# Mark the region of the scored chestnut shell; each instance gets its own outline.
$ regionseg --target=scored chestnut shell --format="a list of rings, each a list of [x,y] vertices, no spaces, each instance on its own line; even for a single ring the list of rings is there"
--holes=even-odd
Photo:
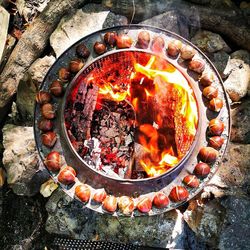
[[[138,202],[137,207],[138,210],[143,213],[148,213],[152,208],[152,202],[150,198],[146,197],[143,198]]]
[[[41,108],[41,113],[44,118],[49,119],[54,119],[55,115],[52,104],[48,103],[44,104]]]
[[[90,53],[89,49],[83,44],[79,44],[76,48],[76,53],[78,56],[83,58],[86,59],[89,57]]]
[[[181,186],[175,186],[171,191],[169,195],[170,199],[174,202],[178,202],[186,200],[189,196],[189,193],[185,187]]]
[[[167,207],[169,203],[169,199],[166,194],[165,194],[162,192],[157,192],[154,196],[153,203],[155,207],[159,208],[163,208]]]
[[[218,95],[218,89],[212,86],[209,86],[204,88],[202,93],[206,98],[210,100],[217,97]]]
[[[104,36],[104,42],[108,45],[112,47],[114,47],[116,44],[117,36],[116,32],[107,32]]]
[[[153,38],[151,46],[152,51],[157,52],[161,52],[163,49],[165,45],[165,41],[164,41],[163,37],[159,36],[157,36]]]
[[[214,119],[212,119],[209,123],[209,131],[211,134],[212,135],[216,135],[218,136],[222,134],[224,130],[224,123],[220,120],[216,118]]]
[[[133,42],[132,38],[130,37],[126,34],[121,34],[117,36],[117,38],[116,42],[117,48],[121,49],[126,48],[130,48]]]
[[[211,72],[204,72],[199,80],[202,86],[206,87],[211,85],[213,83],[214,79],[215,78],[213,73]]]
[[[52,131],[49,131],[41,135],[41,138],[42,144],[50,148],[52,148],[56,142],[57,138],[57,137],[56,133]]]
[[[61,83],[59,82],[61,81],[56,80],[54,81],[53,81],[49,89],[50,89],[50,91],[54,96],[58,97],[62,96],[63,92],[63,88]]]
[[[220,136],[212,136],[214,137],[210,137],[209,140],[209,146],[210,146],[217,150],[220,149],[224,142],[224,138]]]
[[[79,184],[81,185],[76,186],[75,191],[75,195],[83,202],[88,202],[90,198],[91,193],[90,189],[87,185],[83,184]]]
[[[59,69],[58,74],[59,79],[63,82],[67,82],[68,81],[70,77],[70,73],[68,69],[63,67]]]
[[[148,48],[150,41],[150,33],[147,31],[140,31],[138,35],[136,47],[144,49]]]
[[[195,188],[199,187],[199,183],[200,185],[198,178],[194,175],[188,175],[184,177],[183,182],[183,183],[189,187],[194,188]]]
[[[100,55],[106,52],[107,49],[105,44],[101,42],[95,42],[94,47],[93,47],[96,54]]]
[[[201,73],[205,70],[205,64],[204,60],[203,60],[199,58],[193,58],[189,63],[189,69],[195,72],[200,74]]]
[[[192,47],[188,45],[184,45],[181,49],[180,55],[182,59],[187,60],[191,60],[194,56],[196,52],[195,51]]]
[[[167,51],[168,55],[173,56],[171,57],[175,57],[178,56],[182,47],[182,42],[178,40],[172,40],[168,45]]]
[[[127,196],[121,196],[123,197],[119,197],[118,204],[119,209],[121,210],[123,214],[128,215],[132,213],[134,211],[135,207],[134,202],[132,198]]]
[[[206,163],[213,163],[216,159],[218,156],[218,151],[211,147],[204,147],[202,148],[201,148],[199,152],[199,156],[202,161]]]
[[[49,170],[54,171],[59,171],[62,165],[62,162],[60,153],[56,151],[53,151],[51,152],[47,155],[45,160],[44,163],[47,167]]]
[[[210,170],[211,170],[209,165],[205,163],[201,162],[197,164],[194,169],[194,173],[198,176],[203,177],[207,176],[210,172]]]
[[[80,59],[75,59],[71,61],[70,60],[69,67],[69,68],[72,73],[76,73],[82,69],[84,65],[84,62]]]
[[[217,97],[215,98],[213,98],[209,103],[209,109],[213,111],[218,112],[221,110],[223,106],[223,102],[221,98]]]
[[[106,191],[103,189],[99,189],[98,191],[97,189],[93,197],[93,200],[98,203],[102,203],[106,197],[107,195]]]
[[[46,132],[52,130],[53,126],[53,122],[50,120],[42,118],[38,123],[38,128],[44,132]]]
[[[40,104],[45,104],[50,102],[51,100],[51,96],[49,92],[45,91],[39,91],[36,95],[36,102]]]
[[[75,182],[76,173],[74,169],[70,166],[65,166],[64,168],[60,170],[58,177],[58,181],[65,185],[69,185]]]
[[[107,211],[112,213],[116,211],[117,207],[117,198],[115,196],[109,195],[111,196],[108,196],[104,199],[103,204],[103,208]]]

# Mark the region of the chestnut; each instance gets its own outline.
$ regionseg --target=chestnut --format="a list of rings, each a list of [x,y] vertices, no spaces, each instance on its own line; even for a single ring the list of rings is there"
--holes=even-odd
[[[150,198],[146,197],[143,198],[138,202],[137,207],[138,210],[143,213],[148,213],[152,208],[152,202]]]
[[[178,202],[183,201],[187,199],[189,195],[189,193],[185,187],[181,186],[175,186],[171,191],[169,195],[170,199],[174,202]]]
[[[147,31],[142,31],[140,32],[139,32],[137,40],[137,42],[136,46],[139,48],[145,49],[148,48],[150,40],[150,33]]]
[[[50,148],[52,148],[56,142],[57,138],[57,137],[56,133],[52,131],[49,131],[41,135],[41,138],[42,144]]]
[[[132,198],[127,196],[123,196],[119,198],[118,202],[118,206],[120,210],[121,210],[123,214],[128,215],[132,213],[134,211],[135,207],[134,202]]]
[[[211,147],[204,147],[200,149],[199,154],[199,158],[204,162],[209,163],[213,163],[216,159],[218,156],[218,151]]]
[[[206,98],[210,100],[217,97],[218,95],[218,89],[212,86],[209,86],[204,88],[202,93]]]
[[[76,52],[78,56],[83,58],[86,59],[89,57],[90,53],[90,52],[87,47],[83,44],[79,44],[76,48]]]
[[[214,74],[211,72],[205,72],[205,74],[204,72],[199,80],[199,82],[200,82],[202,86],[206,87],[211,85],[213,83],[214,79]]]
[[[61,81],[56,80],[54,81],[53,81],[49,89],[50,89],[50,91],[54,96],[59,97],[63,94],[63,88],[61,83],[59,82]]]
[[[121,34],[117,36],[117,38],[116,42],[117,48],[121,49],[126,48],[130,48],[133,42],[132,38],[130,37],[126,34]]]
[[[80,59],[73,59],[75,60],[71,60],[69,64],[69,68],[72,73],[76,73],[82,69],[84,65],[83,61]]]
[[[49,119],[54,119],[55,115],[52,104],[48,103],[44,104],[41,108],[41,113],[44,118]]]
[[[60,170],[58,177],[58,181],[65,185],[67,185],[71,184],[75,182],[76,173],[74,169],[70,166],[65,166],[64,168]]]
[[[163,49],[165,45],[165,41],[164,41],[163,37],[159,36],[157,36],[153,38],[151,46],[152,51],[157,52],[161,52]]]
[[[180,55],[182,59],[187,60],[189,60],[193,58],[196,52],[195,51],[192,47],[188,45],[184,45],[181,49]]]
[[[189,66],[188,66],[190,70],[194,71],[200,74],[201,73],[205,70],[205,64],[204,60],[203,60],[199,58],[194,58],[189,62]]]
[[[45,91],[39,91],[36,95],[36,102],[40,104],[45,104],[50,102],[51,100],[51,96],[49,92]]]
[[[46,158],[44,162],[44,163],[50,171],[59,171],[61,167],[62,163],[61,156],[59,153],[60,152],[55,151],[51,151],[46,157]]]
[[[58,74],[59,78],[62,82],[66,82],[68,81],[70,77],[70,73],[68,69],[64,67],[63,67],[59,69]]]
[[[89,201],[91,192],[89,187],[88,186],[84,184],[79,184],[81,185],[76,186],[75,191],[75,195],[83,202],[87,202]]]
[[[217,97],[215,98],[213,98],[209,103],[209,109],[213,111],[218,112],[221,110],[223,106],[223,102],[221,98]]]
[[[169,202],[169,198],[162,192],[157,192],[154,196],[153,203],[155,207],[160,208],[164,208],[168,206]]]
[[[114,47],[116,45],[117,35],[115,32],[107,32],[104,36],[104,42],[108,45],[112,47]]]
[[[177,40],[171,40],[173,41],[169,42],[167,50],[168,55],[172,56],[173,57],[179,56],[177,55],[179,54],[182,47],[182,45],[181,41]]]
[[[194,175],[188,175],[184,177],[183,182],[183,183],[189,187],[194,188],[195,188],[199,187],[199,183],[200,185],[198,178]]]
[[[194,173],[198,176],[203,177],[207,176],[210,172],[210,166],[208,164],[201,162],[197,164],[194,169]]]
[[[224,138],[219,136],[212,136],[214,137],[210,137],[209,140],[209,146],[210,146],[217,150],[220,149],[224,142]]]
[[[94,47],[93,47],[96,54],[100,55],[106,52],[106,45],[104,43],[100,42],[95,42]]]
[[[99,189],[98,191],[97,189],[93,197],[93,200],[98,203],[102,203],[106,197],[107,195],[106,191],[103,189]]]
[[[50,120],[42,118],[38,123],[38,128],[44,132],[46,132],[52,130],[53,126],[53,122]]]
[[[209,123],[209,131],[212,135],[216,135],[218,136],[222,134],[224,130],[224,124],[221,120],[214,118],[216,119],[212,119]]]
[[[106,197],[103,202],[103,208],[107,211],[112,213],[116,211],[117,207],[117,198],[114,196],[110,195]]]

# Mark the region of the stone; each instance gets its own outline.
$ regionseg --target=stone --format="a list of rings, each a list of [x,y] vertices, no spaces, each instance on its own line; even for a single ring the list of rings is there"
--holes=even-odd
[[[0,63],[2,60],[2,58],[6,42],[8,32],[9,22],[9,18],[10,16],[8,12],[1,6],[0,7],[0,31],[1,29],[0,36]]]
[[[247,99],[231,111],[232,123],[230,140],[233,142],[250,144],[250,125],[249,127],[250,121],[250,100],[248,99]]]
[[[6,170],[7,182],[11,187],[16,194],[20,195],[24,195],[31,196],[39,192],[40,186],[48,177],[47,171],[39,171],[38,156],[35,143],[33,131],[33,127],[27,127],[17,126],[10,124],[6,124],[3,129],[3,144],[4,148],[3,157],[3,164]]]
[[[246,50],[238,50],[230,54],[230,57],[234,59],[240,59],[246,63],[246,64],[250,64],[250,53]]]
[[[230,52],[231,52],[231,49],[230,48],[222,38],[220,35],[209,31],[203,30],[200,31],[199,30],[191,40],[192,43],[194,44],[203,51],[207,53],[214,53],[219,51]]]
[[[54,180],[52,179],[50,179],[48,180],[42,184],[40,188],[40,192],[43,196],[43,197],[47,198],[47,197],[51,196],[52,193],[58,188],[58,184],[54,182]]]
[[[124,25],[128,23],[127,18],[123,16],[113,14],[106,8],[101,5],[95,4],[89,4],[78,10],[75,13],[67,15],[63,18],[61,20],[55,31],[52,34],[50,38],[50,43],[52,47],[55,52],[57,57],[62,54],[65,50],[81,38],[90,34],[96,31],[104,28],[111,27],[119,25]]]
[[[49,69],[55,61],[55,58],[52,56],[45,56],[45,57],[37,59],[29,68],[20,82],[17,91],[17,108],[20,114],[21,118],[25,121],[27,125],[31,125],[31,124],[33,120],[35,100],[35,96],[43,80]]]
[[[230,59],[224,71],[224,75],[228,76],[226,80],[224,81],[224,85],[228,94],[233,102],[237,102],[242,98],[247,95],[248,89],[250,82],[250,66],[240,59]]]
[[[223,79],[225,79],[226,76],[223,74],[225,73],[223,73],[227,65],[230,58],[230,57],[227,53],[223,51],[219,51],[219,52],[214,53],[210,55],[208,55],[210,59],[216,68]]]

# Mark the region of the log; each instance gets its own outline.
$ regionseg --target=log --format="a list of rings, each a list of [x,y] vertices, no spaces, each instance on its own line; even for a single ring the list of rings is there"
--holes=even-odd
[[[0,7],[0,39],[0,63],[1,63],[4,50],[6,42],[8,30],[9,24],[9,14],[1,5]]]
[[[80,6],[85,3],[85,0],[64,0],[60,1],[56,0],[51,0],[47,6],[41,14],[34,20],[23,34],[10,56],[10,57],[0,77],[0,123],[2,123],[5,116],[6,116],[14,95],[16,93],[19,82],[22,78],[25,72],[34,61],[41,55],[48,43],[50,35],[54,30],[59,22],[62,16],[66,14],[69,11]]]

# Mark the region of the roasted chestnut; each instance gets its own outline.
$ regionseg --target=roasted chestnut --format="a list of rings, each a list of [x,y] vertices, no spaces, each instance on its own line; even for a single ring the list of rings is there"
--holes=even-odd
[[[213,83],[214,79],[214,74],[211,72],[205,72],[205,74],[204,72],[199,80],[202,86],[206,87],[211,85]]]
[[[198,178],[194,175],[188,175],[184,177],[183,182],[183,183],[189,187],[194,188],[200,187],[199,186],[199,182]]]
[[[121,49],[126,48],[130,48],[133,42],[132,38],[130,37],[126,34],[121,34],[117,36],[117,38],[116,42],[117,48]]]
[[[138,202],[137,207],[138,210],[143,213],[148,213],[152,208],[152,202],[150,198],[146,197],[143,198]]]
[[[153,38],[151,46],[151,50],[157,53],[163,52],[162,51],[165,45],[165,41],[162,36],[157,36]]]
[[[173,41],[169,42],[167,50],[168,55],[172,56],[173,57],[179,56],[177,55],[179,54],[182,47],[182,42],[178,40],[171,40]]]
[[[107,211],[112,213],[116,211],[117,207],[117,198],[115,196],[109,195],[111,196],[108,196],[104,199],[103,204],[103,208]]]
[[[44,132],[46,132],[52,130],[53,126],[53,122],[50,120],[42,118],[38,123],[38,128]]]
[[[132,213],[135,208],[134,202],[132,198],[127,196],[121,196],[123,197],[119,197],[118,204],[119,209],[121,210],[123,214],[128,215]]]
[[[80,59],[75,59],[71,61],[70,60],[69,67],[69,68],[72,73],[76,73],[82,69],[84,65],[84,62]]]
[[[79,184],[81,185],[76,186],[75,191],[75,195],[83,202],[88,202],[90,198],[91,193],[90,189],[87,185],[83,184]]]
[[[108,45],[112,47],[114,47],[116,45],[117,35],[115,32],[107,32],[104,36],[104,42]]]
[[[144,49],[148,48],[150,41],[150,33],[147,31],[142,31],[140,32],[139,32],[137,40],[137,42],[136,46],[140,48]]]
[[[195,51],[192,47],[188,45],[184,45],[181,49],[180,54],[181,58],[185,60],[189,60],[193,58],[196,52]]]
[[[200,74],[201,73],[205,70],[205,64],[204,60],[203,60],[199,58],[194,58],[189,62],[189,66],[188,66],[190,70],[194,71]]]
[[[200,176],[198,177],[203,177],[207,176],[210,172],[210,166],[208,164],[201,162],[199,163],[195,166],[194,171],[195,175]]]
[[[52,148],[56,142],[57,138],[56,133],[52,131],[49,131],[41,135],[41,138],[42,144],[50,148]]]
[[[70,166],[65,166],[64,168],[60,170],[58,177],[58,181],[65,185],[67,185],[71,184],[75,182],[76,173],[74,169]]]
[[[187,199],[189,195],[189,193],[185,187],[181,186],[175,186],[171,191],[169,195],[170,199],[174,202],[178,202],[183,201]]]
[[[58,74],[59,79],[63,82],[67,82],[68,81],[70,77],[70,73],[68,69],[63,67],[59,69]]]
[[[40,104],[45,104],[50,102],[51,100],[51,96],[49,92],[45,91],[39,91],[36,96],[36,102]]]
[[[53,151],[51,152],[47,155],[45,160],[44,162],[48,169],[52,171],[59,171],[62,165],[61,155],[57,151]]]
[[[107,49],[105,44],[101,42],[95,42],[94,46],[94,50],[96,54],[100,55],[106,52]]]
[[[106,191],[103,189],[99,189],[98,191],[97,189],[93,197],[93,200],[98,203],[102,203],[106,197],[107,195]]]
[[[210,137],[209,140],[209,145],[215,149],[217,150],[220,149],[224,142],[224,138],[219,136],[212,136],[214,137]]]
[[[223,102],[221,98],[217,97],[215,98],[213,98],[209,103],[209,109],[213,111],[218,112],[221,110],[223,106]]]
[[[58,97],[62,95],[63,93],[63,88],[61,82],[57,80],[56,80],[54,81],[53,81],[50,87],[50,91],[54,96]]]
[[[216,135],[218,136],[222,134],[224,130],[224,124],[221,120],[214,118],[216,119],[212,119],[209,123],[209,131],[211,134],[212,135]]]
[[[79,44],[76,48],[76,52],[78,56],[83,58],[86,59],[89,57],[90,53],[90,52],[87,47],[83,44]]]
[[[153,203],[155,207],[160,208],[164,208],[168,206],[169,202],[169,198],[162,192],[157,192],[154,196]]]
[[[218,156],[218,151],[211,147],[204,147],[200,149],[199,154],[200,159],[204,162],[209,163],[213,163],[216,159]]]
[[[49,119],[54,119],[55,115],[52,104],[48,103],[44,104],[41,108],[41,113],[44,118]]]
[[[217,97],[218,95],[218,89],[212,86],[207,86],[209,87],[205,87],[203,90],[203,92],[202,92],[205,97],[210,100]]]

